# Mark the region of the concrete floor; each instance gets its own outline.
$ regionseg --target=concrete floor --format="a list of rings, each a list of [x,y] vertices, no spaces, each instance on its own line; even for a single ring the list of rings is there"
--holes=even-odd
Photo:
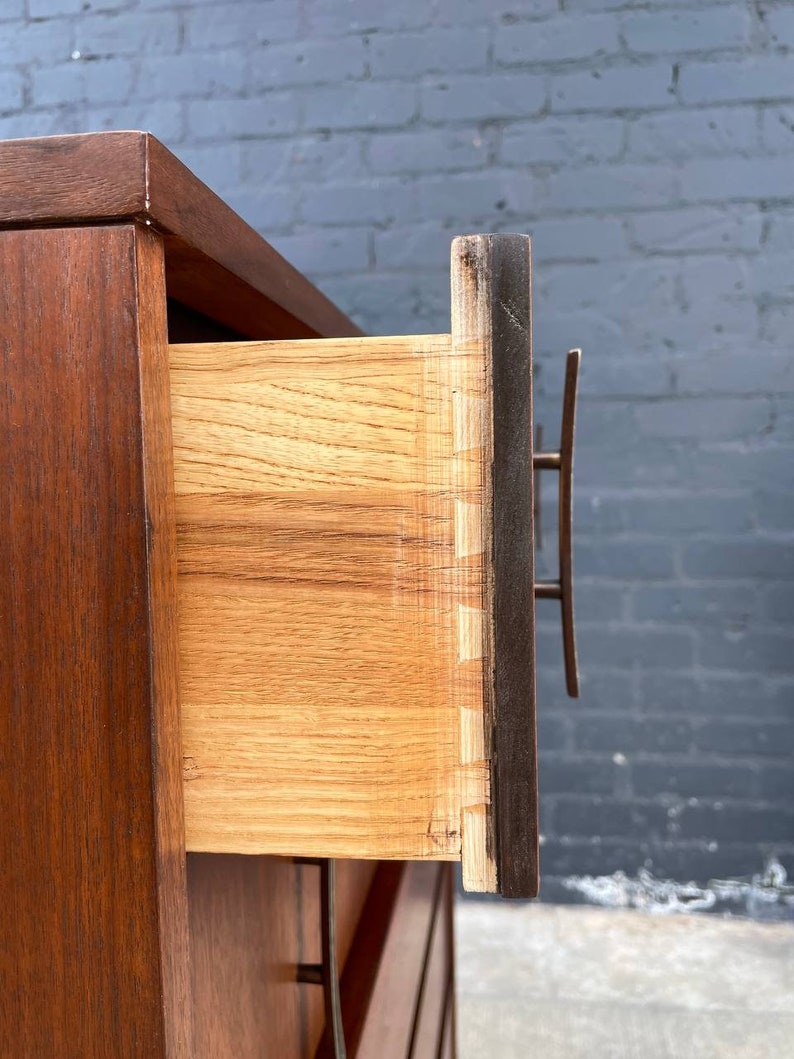
[[[456,908],[459,1059],[757,1059],[792,1059],[794,1055],[794,923],[757,923],[706,915],[653,916],[643,912],[580,907],[459,900]]]

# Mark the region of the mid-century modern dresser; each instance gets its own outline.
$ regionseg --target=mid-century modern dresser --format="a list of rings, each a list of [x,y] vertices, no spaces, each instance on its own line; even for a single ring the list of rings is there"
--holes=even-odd
[[[452,919],[453,862],[459,861],[467,890],[534,896],[538,881],[534,698],[534,599],[544,596],[561,600],[569,689],[576,692],[570,557],[570,486],[577,351],[570,354],[560,451],[532,451],[530,248],[525,236],[467,236],[452,244],[450,334],[368,338],[149,134],[121,132],[0,143],[0,979],[0,1054],[15,1059],[340,1059],[448,1059],[455,1054]],[[533,486],[543,468],[560,474],[560,580],[534,581]]]

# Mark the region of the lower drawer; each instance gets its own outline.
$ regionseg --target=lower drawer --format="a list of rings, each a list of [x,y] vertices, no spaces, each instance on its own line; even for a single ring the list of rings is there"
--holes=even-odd
[[[341,983],[341,1006],[349,1059],[436,1059],[442,1040],[446,1013],[452,987],[452,965],[451,868],[444,865],[410,863],[403,865],[381,865],[376,875],[343,972]],[[314,1059],[334,1059],[328,1042],[322,1042]]]

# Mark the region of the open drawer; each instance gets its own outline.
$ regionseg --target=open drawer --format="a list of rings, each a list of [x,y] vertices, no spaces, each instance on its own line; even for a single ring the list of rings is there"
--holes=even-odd
[[[533,455],[530,260],[528,237],[466,236],[453,242],[451,335],[175,345],[170,350],[177,514],[180,670],[187,850],[344,858],[461,859],[467,889],[532,897],[538,884],[534,629],[535,595],[561,598],[570,690],[576,687],[570,564],[570,486],[577,353],[570,355],[561,451]],[[533,469],[560,470],[561,581],[536,585],[533,557]]]

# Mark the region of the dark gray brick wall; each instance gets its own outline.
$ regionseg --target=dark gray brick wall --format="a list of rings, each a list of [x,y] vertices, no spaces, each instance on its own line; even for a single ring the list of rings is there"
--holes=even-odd
[[[794,8],[781,0],[402,0],[388,5],[378,0],[0,0],[0,137],[115,128],[148,127],[370,331],[385,333],[448,329],[448,242],[459,231],[514,230],[534,232],[538,417],[552,437],[558,421],[564,349],[581,343],[585,353],[577,464],[577,585],[583,695],[577,703],[564,698],[556,605],[542,602],[539,639],[544,855],[547,877],[637,871],[646,865],[658,876],[702,880],[752,874],[773,854],[794,873],[794,160]],[[553,535],[554,484],[546,483],[547,538]]]

